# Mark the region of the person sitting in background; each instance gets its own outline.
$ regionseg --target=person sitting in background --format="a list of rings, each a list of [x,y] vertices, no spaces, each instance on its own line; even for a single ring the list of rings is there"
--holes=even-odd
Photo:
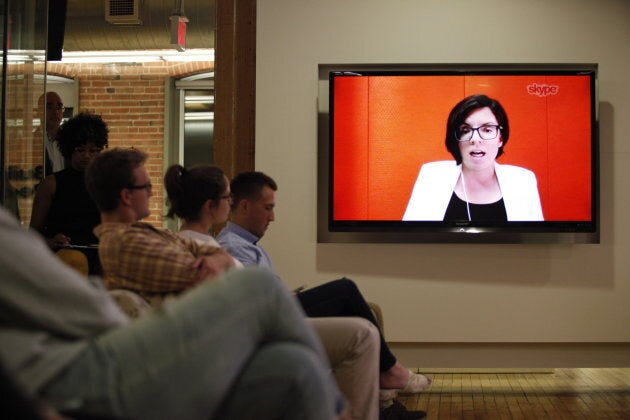
[[[326,318],[309,318],[309,322],[319,336],[326,351],[338,384],[342,392],[349,402],[350,415],[353,419],[362,420],[376,419],[378,415],[378,370],[379,336],[377,328],[365,319],[348,317],[339,318],[328,317]],[[229,181],[220,168],[213,166],[198,165],[187,169],[179,165],[173,165],[165,172],[164,183],[167,193],[168,217],[178,217],[182,220],[180,235],[210,245],[219,246],[215,239],[209,234],[213,226],[224,224],[227,220],[230,210],[231,197]],[[234,260],[236,267],[244,267],[238,260]]]
[[[59,129],[56,142],[62,154],[70,163],[69,167],[46,177],[37,190],[34,200],[30,226],[41,233],[47,240],[52,249],[70,245],[88,246],[97,244],[98,240],[92,230],[99,224],[100,218],[98,209],[86,189],[84,177],[85,170],[90,161],[108,145],[108,127],[99,115],[84,112],[70,119]],[[91,274],[100,274],[100,267],[97,251],[93,249],[81,248],[88,259]]]
[[[144,420],[155,419],[332,419],[340,412],[343,402],[323,360],[325,356],[292,297],[277,279],[263,271],[241,270],[201,284],[177,300],[165,304],[163,310],[153,311],[134,321],[129,321],[108,294],[97,277],[84,278],[56,258],[38,235],[21,227],[4,209],[0,207],[0,231],[3,247],[0,257],[0,362],[16,385],[30,398],[62,405],[72,403],[77,410],[88,415]]]
[[[243,172],[235,177],[231,183],[232,204],[231,211],[231,219],[217,237],[218,243],[232,255],[246,266],[257,266],[264,267],[275,273],[270,257],[258,243],[265,233],[274,217],[276,183],[272,178],[261,172]],[[344,277],[300,292],[296,296],[306,314],[311,317],[342,316],[356,316],[365,318],[378,327],[377,322],[369,306],[353,281]],[[412,373],[401,364],[391,352],[381,332],[380,363],[380,388],[398,390],[407,393],[416,393],[428,388],[432,380],[423,375]]]

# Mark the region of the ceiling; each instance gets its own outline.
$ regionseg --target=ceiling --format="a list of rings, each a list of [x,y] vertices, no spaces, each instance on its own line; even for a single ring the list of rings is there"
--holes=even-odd
[[[185,15],[189,20],[186,33],[186,49],[201,48],[214,48],[215,20],[215,0],[137,0],[138,17],[143,22],[139,24],[114,25],[105,19],[105,3],[109,0],[68,0],[63,51],[107,51],[132,50],[172,49],[170,42],[170,17],[181,3]]]

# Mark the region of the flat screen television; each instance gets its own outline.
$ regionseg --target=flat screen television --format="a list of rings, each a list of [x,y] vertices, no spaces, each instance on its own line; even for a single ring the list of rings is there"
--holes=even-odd
[[[318,105],[318,242],[401,242],[550,243],[599,243],[599,222],[597,64],[320,64],[319,68]]]

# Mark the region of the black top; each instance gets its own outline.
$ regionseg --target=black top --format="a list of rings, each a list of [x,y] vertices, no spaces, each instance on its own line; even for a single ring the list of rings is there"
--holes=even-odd
[[[46,219],[44,223],[44,235],[51,238],[59,232],[71,238],[71,244],[84,245],[97,244],[98,240],[92,231],[100,222],[100,213],[85,187],[84,174],[71,168],[67,168],[54,174],[56,181],[56,190]]]
[[[507,215],[503,198],[493,203],[485,204],[477,204],[469,203],[470,215],[471,221],[507,221]],[[453,192],[452,196],[445,213],[444,221],[469,221],[468,215],[466,201],[462,200]]]

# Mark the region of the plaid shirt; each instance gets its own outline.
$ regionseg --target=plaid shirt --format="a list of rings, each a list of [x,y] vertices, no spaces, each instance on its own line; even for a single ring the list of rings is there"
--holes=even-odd
[[[169,230],[158,229],[147,223],[138,222],[136,223],[105,223],[96,227],[94,231],[99,238],[99,254],[104,274],[104,280],[108,288],[123,288],[132,290],[145,295],[177,293],[194,285],[197,271],[191,267],[198,257],[210,255],[220,248],[181,237]]]

